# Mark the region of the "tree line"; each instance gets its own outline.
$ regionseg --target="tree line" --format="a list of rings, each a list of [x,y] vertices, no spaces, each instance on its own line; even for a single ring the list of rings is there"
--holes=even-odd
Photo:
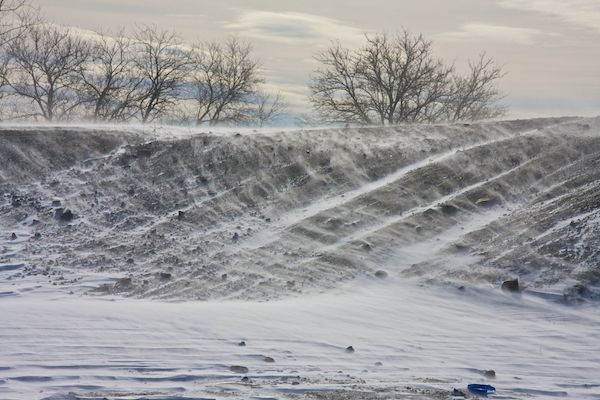
[[[0,118],[5,119],[20,119],[41,121],[148,122],[156,121],[181,124],[212,125],[222,124],[263,126],[282,116],[288,108],[281,94],[265,92],[260,60],[253,55],[251,44],[233,37],[223,42],[204,42],[191,45],[184,43],[176,33],[151,26],[138,26],[132,34],[120,32],[86,34],[45,22],[26,0],[0,0]],[[349,49],[336,42],[315,57],[321,66],[311,76],[310,101],[320,121],[350,124],[394,124],[412,122],[460,121],[493,118],[503,114],[506,110],[499,105],[500,93],[495,85],[504,73],[485,53],[469,64],[470,68],[466,75],[457,74],[454,68],[433,57],[431,42],[404,31],[392,37],[386,34],[366,36],[364,46],[358,49]]]

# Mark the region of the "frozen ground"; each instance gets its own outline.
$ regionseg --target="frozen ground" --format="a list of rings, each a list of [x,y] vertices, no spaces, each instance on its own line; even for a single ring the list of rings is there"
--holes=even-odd
[[[477,124],[297,131],[213,131],[96,127],[3,127],[0,131],[0,399],[170,399],[177,398],[334,399],[451,398],[451,388],[465,389],[467,383],[488,382],[499,388],[496,399],[549,398],[600,399],[600,312],[598,308],[600,261],[600,119],[565,118]],[[501,282],[518,277],[525,291],[514,296],[500,292]],[[495,380],[482,374],[488,368],[496,371]]]

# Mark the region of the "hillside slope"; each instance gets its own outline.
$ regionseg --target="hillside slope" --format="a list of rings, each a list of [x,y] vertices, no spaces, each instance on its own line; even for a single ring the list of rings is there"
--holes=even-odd
[[[153,136],[134,128],[2,128],[0,136],[0,271],[10,274],[1,289],[11,294],[47,287],[49,282],[65,291],[172,299],[247,298],[264,300],[331,288],[358,276],[375,277],[375,271],[385,271],[389,279],[417,279],[423,282],[450,282],[457,285],[499,285],[504,280],[517,277],[531,291],[564,295],[569,299],[597,298],[600,269],[600,119],[567,118],[452,125],[416,125],[387,128],[330,129],[276,132],[222,131]]]

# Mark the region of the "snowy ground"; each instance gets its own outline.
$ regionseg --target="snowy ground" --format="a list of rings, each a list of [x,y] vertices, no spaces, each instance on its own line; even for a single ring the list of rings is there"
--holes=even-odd
[[[294,131],[200,131],[168,128],[104,127],[4,127],[0,133],[0,399],[355,399],[451,399],[453,387],[463,391],[468,383],[492,383],[501,399],[546,398],[600,399],[600,309],[600,119],[568,118],[478,124]],[[501,293],[501,282],[516,277],[526,289],[520,294]],[[483,375],[492,368],[497,378]],[[60,216],[72,209],[73,218]]]
[[[558,305],[534,297],[504,294],[493,289],[424,288],[412,282],[386,281],[357,282],[328,294],[263,303],[237,301],[165,303],[144,300],[92,299],[46,294],[0,299],[3,324],[0,333],[0,399],[196,399],[200,398],[243,399],[351,398],[345,391],[363,393],[360,398],[451,398],[452,388],[464,389],[468,383],[491,383],[499,392],[494,398],[512,399],[565,397],[579,399],[600,399],[600,381],[597,373],[600,360],[600,309],[588,306],[576,308]],[[494,369],[496,379],[485,378],[483,370]],[[235,365],[248,368],[248,372],[229,370]],[[354,353],[345,352],[346,346],[354,346]]]

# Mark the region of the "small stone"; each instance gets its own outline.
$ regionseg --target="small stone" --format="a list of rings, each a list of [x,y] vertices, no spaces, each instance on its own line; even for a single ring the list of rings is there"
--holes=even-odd
[[[36,232],[34,235],[34,238],[37,239],[41,239],[42,236],[40,232]]]
[[[245,375],[242,379],[241,377],[241,381],[244,382],[248,382],[249,380],[250,379],[246,376]]]
[[[452,396],[459,397],[466,397],[466,393],[458,389],[454,388],[452,394]]]
[[[221,279],[224,281],[226,281],[228,278],[228,274],[225,273],[221,275]]]
[[[377,363],[376,361],[374,365],[379,367],[383,366],[383,363],[378,361]]]
[[[237,346],[244,347],[246,346],[246,342],[245,341],[241,341],[237,344],[239,345]]]
[[[129,258],[126,260],[127,264],[134,264],[134,262],[135,262],[133,258]]]
[[[379,270],[375,272],[375,275],[377,278],[384,279],[388,277],[388,273],[387,272],[382,270]]]
[[[61,201],[57,199],[52,201],[52,206],[55,207],[60,207],[61,205]]]
[[[494,370],[485,370],[482,372],[485,377],[490,378],[496,378],[496,374]]]
[[[348,353],[354,353],[355,351],[356,350],[352,347],[354,346],[349,346],[344,350]]]
[[[170,280],[172,278],[172,274],[163,272],[160,272],[159,275],[158,274],[160,280],[165,281]]]
[[[183,211],[178,211],[178,220],[183,220],[185,217],[185,212]]]
[[[13,232],[11,235],[11,240],[13,240],[13,241],[17,239],[17,235]]]
[[[501,286],[502,291],[513,292],[518,292],[520,291],[520,287],[518,279],[514,279],[512,280],[508,280],[503,282]]]
[[[236,231],[232,237],[232,241],[234,242],[238,242],[239,238],[239,235]]]
[[[243,366],[234,365],[229,368],[229,369],[231,372],[243,374],[247,374],[249,371],[249,369],[248,368]]]
[[[275,361],[272,357],[264,356],[263,359],[264,362],[269,363],[274,363]]]

